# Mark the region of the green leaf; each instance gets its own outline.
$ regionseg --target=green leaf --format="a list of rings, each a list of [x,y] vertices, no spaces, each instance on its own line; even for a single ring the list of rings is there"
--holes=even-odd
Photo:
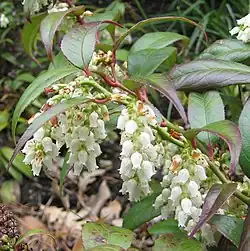
[[[245,84],[250,83],[250,67],[239,63],[222,60],[197,60],[185,64],[179,65],[172,70],[169,74],[169,76],[174,85],[177,90],[193,91],[204,90],[212,89],[231,85],[240,84]]]
[[[9,203],[18,203],[20,199],[20,186],[18,182],[14,180],[7,180],[2,183],[0,189],[0,194],[1,202],[6,204]]]
[[[82,236],[83,240],[83,244],[86,249],[92,248],[103,245],[107,244],[114,245],[127,249],[129,248],[132,242],[134,237],[134,233],[131,231],[127,229],[118,227],[111,226],[107,224],[103,223],[86,223],[83,227]]]
[[[50,13],[47,17],[45,17],[41,23],[40,28],[41,37],[45,47],[49,60],[52,60],[53,56],[53,42],[55,34],[58,28],[62,22],[65,17],[69,14],[75,11],[84,10],[84,7],[80,6],[79,7],[71,8],[70,9],[66,11],[62,11]]]
[[[225,114],[223,102],[221,98],[219,93],[215,91],[208,91],[210,92],[202,93],[191,93],[189,94],[188,103],[188,118],[192,129],[193,128],[198,128],[203,127],[211,123],[225,119]],[[210,138],[213,142],[217,139],[216,138],[215,136],[208,133],[200,133],[198,136],[199,139],[206,143],[210,143]]]
[[[240,157],[240,164],[242,169],[246,175],[250,178],[250,125],[249,127],[250,119],[250,98],[245,105],[240,116],[239,121],[239,126],[242,137],[242,149]]]
[[[147,76],[152,74],[160,65],[174,54],[176,54],[176,49],[173,47],[165,47],[167,48],[155,49],[146,49],[138,51],[131,53],[129,53],[128,58],[128,71],[130,76]]]
[[[7,126],[8,128],[9,123],[10,115],[8,111],[6,110],[2,111],[0,111],[0,132],[6,128]]]
[[[192,236],[199,230],[202,225],[211,219],[213,215],[217,212],[219,208],[221,208],[224,204],[233,194],[236,191],[237,187],[237,183],[229,183],[227,184],[214,184],[210,189],[206,197],[202,208],[202,212],[198,222],[197,224],[190,234],[190,236]]]
[[[232,122],[227,120],[222,120],[224,121],[220,121],[209,124],[202,128],[193,129],[187,130],[184,134],[187,138],[192,139],[198,134],[203,131],[210,132],[223,139],[227,144],[228,145],[231,157],[230,166],[230,172],[233,173],[235,172],[235,169],[238,162],[241,150],[242,142],[241,135],[238,127]]]
[[[24,156],[21,154],[17,154],[17,155],[14,161],[13,162],[13,166],[19,171],[23,174],[27,176],[28,177],[32,177],[32,173],[31,169],[29,165],[24,164],[23,159],[24,161]],[[13,153],[14,149],[7,147],[2,147],[0,150],[0,151],[2,155],[6,160],[7,161],[9,161]]]
[[[250,58],[250,45],[236,39],[222,39],[224,40],[219,40],[215,42],[211,45],[199,55],[198,59],[219,59],[237,62],[242,62]]]
[[[92,57],[95,48],[97,32],[102,22],[89,22],[71,29],[67,32],[63,38],[61,45],[61,50],[68,60],[76,66],[82,69],[87,69]]]
[[[237,247],[239,247],[240,239],[243,228],[244,222],[243,220],[236,217],[231,216],[219,215],[214,215],[210,221],[213,227],[228,239]]]
[[[162,94],[170,100],[176,109],[179,113],[185,124],[187,124],[187,117],[183,106],[172,83],[168,79],[167,75],[159,74],[152,74],[152,75],[145,77],[137,77],[137,76],[130,79],[131,81],[132,79],[132,83],[136,83],[136,86],[141,85],[146,85],[156,90]]]
[[[124,216],[123,221],[123,227],[127,228],[132,230],[149,221],[160,214],[160,209],[156,209],[153,205],[157,196],[159,195],[159,193],[155,193],[151,195],[150,195],[138,202],[133,205]]]
[[[67,177],[67,174],[69,170],[70,165],[67,162],[69,158],[69,152],[67,152],[66,157],[65,155],[64,160],[62,168],[60,172],[60,192],[62,195],[63,183],[64,182],[66,175]]]
[[[250,207],[248,207],[248,211],[247,218],[245,220],[243,230],[241,237],[240,243],[238,251],[249,251],[250,243]]]
[[[41,75],[32,82],[27,88],[22,95],[17,104],[14,111],[12,121],[12,133],[14,141],[15,139],[15,132],[17,123],[19,118],[21,114],[27,106],[31,104],[31,102],[35,100],[44,90],[44,88],[48,87],[54,83],[55,82],[71,74],[78,72],[79,70],[75,68],[71,69],[67,68],[65,69],[58,69],[49,71]]]
[[[183,41],[184,45],[187,45],[189,41],[189,38],[180,34],[172,32],[152,32],[144,35],[136,41],[133,45],[130,50],[130,52],[134,52],[147,49],[160,49],[168,46],[178,41]]]
[[[62,69],[71,68],[75,68],[75,66],[69,62],[62,52],[60,52],[55,56],[54,56],[53,60],[50,64],[48,69],[49,71],[55,69],[60,69],[64,68]]]
[[[121,247],[114,245],[100,245],[102,246],[97,246],[93,248],[88,249],[85,251],[123,251],[125,250]]]
[[[160,23],[172,21],[180,21],[188,23],[193,25],[197,27],[201,30],[203,31],[204,35],[206,35],[202,27],[198,24],[189,19],[182,17],[172,16],[168,16],[166,17],[160,17],[150,18],[139,22],[133,26],[123,34],[120,37],[116,42],[114,49],[115,50],[116,50],[127,36],[133,32],[147,25],[149,25],[153,23]]]
[[[34,44],[39,31],[40,24],[47,14],[44,13],[39,15],[31,17],[30,22],[28,22],[25,24],[21,34],[21,41],[27,54],[38,64],[40,64],[34,56],[33,53]]]
[[[78,97],[80,98],[75,98],[67,100],[65,102],[57,104],[48,110],[42,113],[41,115],[34,119],[33,123],[29,126],[25,132],[19,140],[10,159],[8,166],[8,168],[10,167],[13,161],[20,150],[25,144],[40,127],[49,120],[53,117],[59,114],[65,110],[70,108],[71,107],[84,103],[88,101],[89,100],[83,97]]]
[[[161,221],[156,223],[148,230],[150,234],[155,235],[163,234],[174,233],[180,233],[180,228],[178,226],[178,222],[176,220],[172,219],[166,219],[168,220]]]
[[[155,244],[152,250],[155,251],[202,251],[202,243],[195,239],[191,239],[187,237],[184,233],[176,234],[177,233],[173,234],[168,234],[160,236],[155,242]]]

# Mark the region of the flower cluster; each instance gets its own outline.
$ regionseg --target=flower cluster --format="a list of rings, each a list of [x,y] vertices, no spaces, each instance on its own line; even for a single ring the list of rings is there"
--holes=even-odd
[[[156,171],[163,163],[165,150],[163,144],[157,141],[151,126],[155,126],[157,123],[154,111],[152,110],[150,106],[139,101],[132,103],[127,107],[122,110],[117,123],[117,128],[121,130],[121,146],[122,144],[120,175],[123,180],[122,193],[129,193],[129,199],[132,201],[138,201],[144,195],[151,193],[149,182]]]
[[[24,5],[24,9],[27,9],[30,13],[32,15],[40,11],[43,7],[47,5],[51,2],[53,1],[49,0],[35,0],[31,2],[28,0],[23,0],[22,4]]]
[[[43,164],[50,168],[54,159],[63,145],[66,145],[70,153],[68,163],[74,167],[74,173],[79,175],[84,167],[91,171],[97,168],[96,159],[101,153],[100,145],[99,144],[106,136],[104,121],[109,119],[107,106],[103,105],[98,105],[91,102],[70,108],[63,113],[53,118],[38,131],[31,140],[27,142],[23,151],[26,155],[25,160],[26,164],[31,164],[34,175],[38,175]],[[42,112],[51,107],[68,99],[82,96],[90,98],[93,98],[95,94],[94,89],[88,85],[82,84],[92,80],[85,77],[79,77],[67,84],[57,84],[53,86],[46,91],[54,94],[56,94],[49,99],[42,109]]]
[[[234,27],[230,32],[230,33],[232,36],[236,34],[238,34],[237,37],[237,39],[242,41],[246,43],[250,41],[250,14],[249,14],[244,17],[236,21],[238,26]]]
[[[6,28],[8,25],[10,21],[9,20],[7,16],[6,18],[6,15],[2,13],[1,15],[0,13],[0,28]]]
[[[173,155],[172,162],[166,161],[164,168],[166,173],[168,168],[168,173],[164,176],[161,184],[163,188],[162,192],[156,199],[154,204],[155,208],[161,208],[161,214],[163,218],[173,217],[178,221],[178,225],[190,233],[198,221],[202,211],[202,207],[207,189],[202,185],[207,178],[206,169],[208,165],[206,161],[199,150],[195,150],[191,151],[185,148],[182,153],[174,156]],[[213,232],[209,224],[204,224],[201,229],[201,235],[207,244],[211,245],[215,243]]]

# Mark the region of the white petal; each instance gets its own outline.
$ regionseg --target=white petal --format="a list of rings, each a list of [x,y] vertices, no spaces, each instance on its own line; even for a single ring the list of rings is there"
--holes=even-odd
[[[146,133],[150,136],[150,141],[152,141],[156,138],[155,137],[152,130],[150,126],[145,126],[144,131]]]
[[[86,146],[88,151],[94,150],[95,139],[93,133],[89,133],[91,134],[87,137],[86,142]]]
[[[207,179],[207,177],[206,172],[204,167],[200,165],[196,165],[196,174],[195,174],[198,179],[202,181]]]
[[[99,119],[98,120],[97,124],[98,122],[98,127],[99,137],[100,139],[104,139],[107,135],[106,129],[105,128],[105,124],[103,120]]]
[[[126,140],[122,145],[122,150],[121,155],[124,156],[128,157],[134,152],[133,145],[132,141],[130,140]]]
[[[173,202],[177,202],[180,198],[182,193],[182,189],[178,186],[174,186],[176,187],[172,188],[170,197],[169,197]]]
[[[130,159],[131,158],[123,158],[121,162],[121,166],[119,172],[122,176],[122,178],[126,178],[124,177],[131,178],[133,176],[134,172],[132,169],[132,163]]]
[[[83,150],[78,152],[78,156],[77,156],[80,163],[84,165],[86,165],[86,162],[88,158],[88,155],[86,151]]]
[[[76,153],[79,149],[81,145],[81,141],[77,139],[73,139],[70,144],[70,151],[74,153]]]
[[[187,226],[186,225],[186,222],[188,218],[188,216],[184,211],[180,211],[177,216],[178,224],[178,226],[183,227]]]
[[[177,177],[178,181],[182,184],[184,184],[188,181],[189,177],[189,173],[187,169],[184,169],[180,170]]]
[[[120,116],[118,118],[117,124],[117,128],[121,130],[124,130],[126,122],[129,120],[129,117],[127,109],[123,109]]]
[[[164,205],[164,201],[162,196],[160,193],[160,195],[156,197],[154,204],[154,207],[157,209],[163,206]]]
[[[197,195],[198,192],[199,194],[199,188],[198,184],[194,181],[190,181],[187,186],[190,196],[193,197]]]
[[[156,147],[151,144],[147,146],[148,147],[142,150],[148,155],[148,156],[151,161],[155,161],[156,160],[158,155],[156,149]]]
[[[240,28],[238,27],[234,27],[233,29],[229,31],[230,35],[232,36],[236,34],[240,31]]]
[[[139,137],[139,141],[142,147],[145,148],[149,146],[151,142],[150,137],[150,135],[148,133],[142,132]]]
[[[42,143],[44,150],[45,153],[50,152],[52,152],[52,143],[53,145],[51,138],[50,137],[46,137],[42,139]]]
[[[45,131],[43,127],[42,127],[36,132],[35,132],[33,136],[36,141],[41,141],[45,134]]]
[[[96,163],[96,159],[95,156],[91,155],[89,155],[86,165],[89,172],[91,172],[95,170],[96,169],[98,169],[98,167]]]
[[[140,169],[141,164],[142,160],[142,155],[138,152],[136,152],[132,154],[131,157],[132,164],[134,169]]]
[[[162,196],[163,200],[167,202],[171,194],[171,190],[168,188],[164,188],[162,191]]]
[[[78,161],[78,157],[77,153],[73,154],[75,153],[70,153],[69,158],[67,162],[69,164],[74,164]]]
[[[200,208],[202,206],[203,202],[203,200],[200,192],[199,191],[196,195],[191,198],[193,205],[197,207],[198,208]]]
[[[142,182],[144,183],[140,183],[140,190],[145,194],[143,195],[147,195],[151,193],[151,190],[149,185],[148,182]]]
[[[97,127],[98,125],[97,121],[98,119],[98,115],[95,111],[91,113],[89,117],[90,127]]]
[[[30,164],[35,157],[35,151],[29,151],[25,156],[24,160],[22,161],[26,164]]]
[[[83,164],[78,162],[74,164],[74,174],[76,175],[80,175],[81,172],[83,168]]]
[[[186,198],[185,198],[181,200],[181,206],[184,212],[189,215],[191,214],[192,202],[190,199]]]
[[[199,218],[201,214],[202,210],[201,208],[197,208],[193,206],[191,209],[191,217],[195,220],[193,221],[198,222]]]
[[[137,129],[138,128],[137,124],[134,120],[130,120],[126,122],[125,127],[125,132],[129,134],[133,134]]]
[[[22,151],[23,153],[27,153],[27,154],[31,151],[35,151],[36,143],[34,139],[30,139],[32,140],[27,141]]]
[[[127,190],[129,194],[129,200],[132,201],[138,201],[140,200],[140,196],[141,192],[138,186],[136,181],[134,179],[130,179],[129,181],[128,179],[126,186],[127,186]]]
[[[80,140],[84,140],[84,142],[87,138],[89,134],[89,129],[86,127],[80,127],[78,131],[78,136]]]
[[[48,155],[47,154],[44,158],[43,162],[46,167],[50,170],[52,169],[53,165],[52,157]]]

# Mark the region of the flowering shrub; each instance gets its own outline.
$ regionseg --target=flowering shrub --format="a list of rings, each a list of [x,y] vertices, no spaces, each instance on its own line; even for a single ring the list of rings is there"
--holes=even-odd
[[[12,129],[14,135],[19,117],[26,107],[44,91],[48,99],[38,112],[29,120],[30,126],[19,140],[9,165],[21,149],[25,156],[24,163],[30,164],[34,175],[39,175],[43,167],[50,169],[64,146],[68,152],[65,158],[66,168],[73,168],[75,175],[81,175],[82,170],[86,169],[90,172],[98,168],[96,158],[102,154],[100,145],[107,137],[107,124],[112,119],[116,119],[116,128],[120,132],[121,155],[121,164],[119,172],[123,181],[121,192],[128,195],[130,201],[137,202],[131,209],[124,221],[124,227],[133,229],[159,215],[164,219],[153,226],[157,234],[170,234],[173,221],[178,230],[172,241],[178,250],[194,249],[199,250],[211,246],[223,247],[218,238],[227,239],[240,250],[248,250],[249,220],[247,209],[250,202],[249,193],[249,139],[250,135],[248,121],[250,116],[248,96],[242,97],[245,106],[239,117],[239,126],[224,117],[238,122],[226,113],[220,93],[224,95],[232,89],[237,92],[240,84],[249,84],[250,68],[246,65],[250,55],[246,48],[239,40],[248,41],[248,16],[238,21],[239,27],[232,29],[231,34],[239,33],[237,40],[224,40],[216,42],[205,50],[196,60],[173,67],[176,63],[177,55],[183,59],[183,52],[188,41],[187,37],[175,33],[165,32],[157,32],[145,34],[134,43],[122,58],[120,48],[124,42],[130,43],[131,39],[124,40],[135,30],[149,23],[175,20],[187,22],[200,27],[190,20],[179,17],[161,17],[144,20],[126,30],[117,22],[124,11],[122,3],[116,2],[104,13],[94,14],[80,6],[76,7],[70,3],[54,3],[38,0],[32,2],[24,1],[24,10],[32,15],[47,6],[48,10],[44,13],[31,17],[31,23],[27,23],[23,30],[34,29],[33,24],[39,24],[41,37],[51,64],[47,72],[40,75],[24,92],[16,107],[12,122]],[[150,101],[152,96],[152,88],[169,99],[181,116],[180,124],[167,120]],[[134,211],[142,203],[147,203],[149,197],[149,212],[144,215],[144,223],[139,219],[132,227],[129,222]],[[63,35],[58,55],[53,55],[53,42],[57,31]],[[151,182],[157,172],[162,174],[161,191],[155,192]],[[167,251],[170,243],[161,236],[155,243],[155,251],[162,241]],[[110,104],[116,105],[119,115],[110,112]],[[234,237],[234,231],[242,232],[241,240]],[[176,91],[181,91],[185,97],[181,101]],[[187,116],[184,107],[186,98],[188,99]],[[164,223],[165,227],[163,232],[156,230]],[[231,101],[224,101],[231,112]],[[229,229],[225,219],[231,219]],[[223,88],[220,92],[216,91],[218,87]],[[240,212],[233,207],[237,204]],[[244,231],[243,220],[246,216]],[[32,51],[28,52],[34,58]],[[181,41],[183,48],[179,48]]]

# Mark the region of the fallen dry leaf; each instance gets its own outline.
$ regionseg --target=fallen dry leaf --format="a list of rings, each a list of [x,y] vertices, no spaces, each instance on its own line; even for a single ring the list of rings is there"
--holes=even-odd
[[[102,208],[101,210],[100,217],[105,219],[108,223],[109,222],[115,219],[118,219],[122,208],[120,202],[117,200],[112,200],[107,206]]]
[[[100,186],[91,210],[91,214],[95,216],[97,216],[99,213],[101,209],[109,198],[111,197],[111,193],[109,187],[108,188],[106,180],[103,180]]]
[[[84,251],[83,245],[82,242],[82,238],[79,238],[75,243],[74,247],[73,247],[72,251]]]

